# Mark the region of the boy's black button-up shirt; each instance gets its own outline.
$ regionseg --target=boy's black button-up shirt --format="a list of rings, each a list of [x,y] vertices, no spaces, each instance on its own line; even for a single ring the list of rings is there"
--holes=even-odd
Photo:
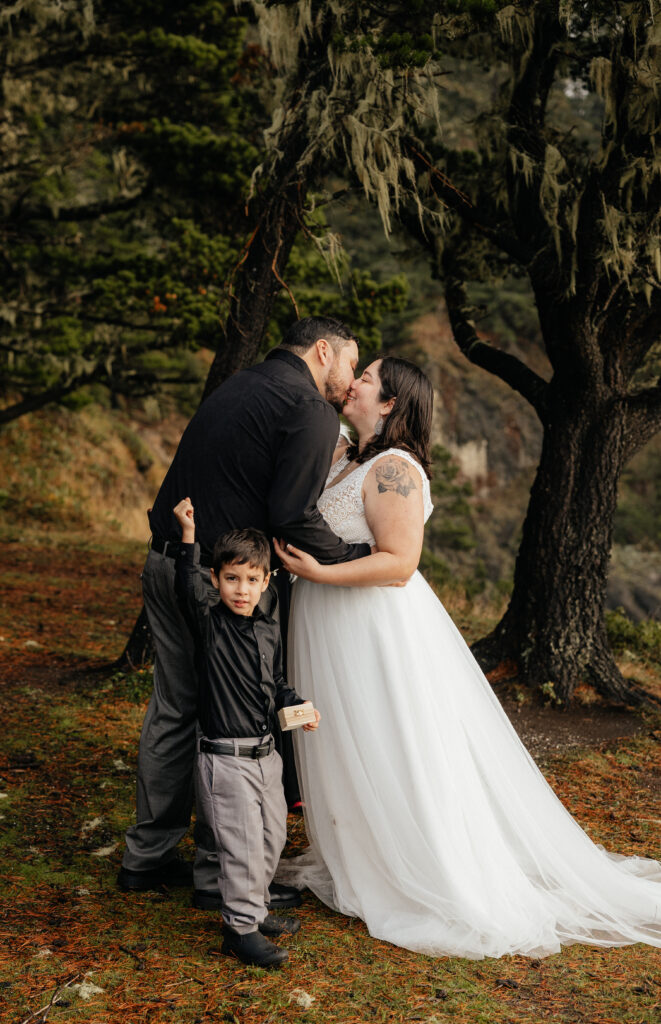
[[[209,739],[252,737],[263,735],[273,730],[275,712],[282,707],[302,703],[302,699],[285,682],[282,671],[282,652],[279,626],[274,620],[256,608],[252,616],[237,615],[220,601],[215,606],[209,604],[206,584],[199,570],[199,546],[195,544],[182,544],[176,562],[176,590],[184,613],[194,635],[199,686],[198,697],[198,718],[205,737]]]
[[[348,544],[337,537],[323,519],[316,503],[324,487],[339,432],[339,420],[334,408],[320,395],[306,362],[291,352],[275,349],[259,364],[237,373],[222,383],[202,404],[187,427],[149,515],[153,535],[165,541],[178,541],[181,535],[172,510],[183,497],[189,496],[195,508],[196,536],[204,552],[210,554],[219,535],[231,529],[253,527],[264,531],[268,537],[282,537],[327,564],[341,562],[371,554],[369,545]]]

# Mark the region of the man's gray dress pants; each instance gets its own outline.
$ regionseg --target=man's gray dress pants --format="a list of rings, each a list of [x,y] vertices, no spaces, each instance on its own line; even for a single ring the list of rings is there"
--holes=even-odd
[[[175,595],[174,586],[175,568],[174,559],[151,550],[147,558],[142,577],[144,603],[155,646],[154,687],[142,729],[138,755],[136,824],[127,829],[123,867],[133,871],[151,870],[167,863],[174,856],[174,849],[189,827],[192,813],[197,725],[197,676],[194,660],[194,642]],[[218,867],[213,833],[202,809],[198,807],[194,837],[198,852],[195,867],[195,889],[216,889]],[[211,583],[208,569],[200,569],[208,582],[210,602],[215,603],[219,597]]]

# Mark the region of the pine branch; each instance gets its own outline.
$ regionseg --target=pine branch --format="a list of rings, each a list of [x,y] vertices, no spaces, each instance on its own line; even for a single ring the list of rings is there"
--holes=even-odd
[[[160,375],[155,372],[144,374],[134,371],[115,378],[109,377],[106,365],[98,365],[92,370],[33,395],[0,410],[0,427],[27,414],[41,409],[50,404],[57,402],[90,383],[99,383],[117,393],[140,397],[152,394],[156,387],[171,384],[178,385],[189,384],[200,386],[200,380],[197,376],[177,374],[172,376]]]
[[[76,319],[82,323],[94,323],[117,327],[132,331],[162,334],[165,326],[177,328],[179,324],[172,325],[168,320],[163,324],[158,324],[146,322],[133,322],[117,316],[105,316],[82,312],[78,310],[75,315]],[[22,316],[44,319],[52,315],[61,315],[61,304],[52,302],[37,311],[19,307],[14,311]],[[16,347],[15,352],[22,354],[22,350]],[[0,335],[4,332],[0,323]],[[0,348],[8,347],[0,343]]]
[[[100,379],[106,372],[104,367],[96,367],[95,369],[79,375],[65,382],[28,397],[5,408],[0,410],[0,425],[11,422],[27,414],[38,410],[52,403],[57,402],[85,385]]]
[[[70,221],[93,220],[103,215],[130,210],[141,202],[149,194],[152,182],[148,182],[142,190],[131,196],[119,199],[94,202],[87,204],[54,210],[46,206],[36,207],[32,209],[22,209],[15,207],[8,219],[23,223],[34,220],[63,221]]]
[[[160,325],[142,322],[140,323],[129,321],[121,318],[83,313],[79,313],[77,318],[82,322],[89,323],[98,323],[121,328],[132,331],[141,332],[145,331],[159,334],[163,333],[164,325]]]
[[[464,282],[449,272],[446,265],[445,282],[445,295],[448,312],[455,341],[462,352],[471,362],[499,378],[525,398],[533,406],[543,424],[545,417],[548,385],[543,379],[518,358],[495,347],[479,339],[474,322],[470,317],[470,308],[466,294]]]

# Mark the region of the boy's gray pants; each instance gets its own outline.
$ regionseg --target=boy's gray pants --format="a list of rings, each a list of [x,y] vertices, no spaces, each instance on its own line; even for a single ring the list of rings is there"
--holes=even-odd
[[[198,752],[195,781],[197,809],[213,829],[218,865],[218,884],[221,896],[223,921],[235,931],[242,934],[254,931],[267,915],[268,887],[273,878],[286,838],[287,807],[282,782],[282,759],[274,749],[267,757],[256,759],[244,756]],[[254,746],[264,742],[264,736],[222,741],[237,746]]]

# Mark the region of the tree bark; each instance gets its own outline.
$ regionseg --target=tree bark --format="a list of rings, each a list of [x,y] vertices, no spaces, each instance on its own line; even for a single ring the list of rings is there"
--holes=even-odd
[[[613,393],[587,391],[573,380],[557,378],[550,384],[541,458],[531,493],[515,568],[513,590],[507,611],[492,633],[475,644],[472,650],[487,672],[503,661],[515,661],[521,681],[563,704],[569,703],[578,682],[590,682],[602,696],[617,704],[639,704],[649,700],[645,692],[623,678],[613,658],[606,635],[604,611],[618,479],[627,458],[626,405]]]
[[[153,662],[155,652],[151,633],[145,609],[143,605],[124,649],[122,653],[111,666],[114,671],[129,672]]]
[[[235,372],[252,364],[258,356],[276,299],[284,284],[283,277],[292,248],[301,225],[301,208],[304,191],[295,180],[262,201],[263,211],[238,271],[236,287],[232,294],[224,341],[219,347],[209,371],[203,395],[203,401],[221,383]]]

